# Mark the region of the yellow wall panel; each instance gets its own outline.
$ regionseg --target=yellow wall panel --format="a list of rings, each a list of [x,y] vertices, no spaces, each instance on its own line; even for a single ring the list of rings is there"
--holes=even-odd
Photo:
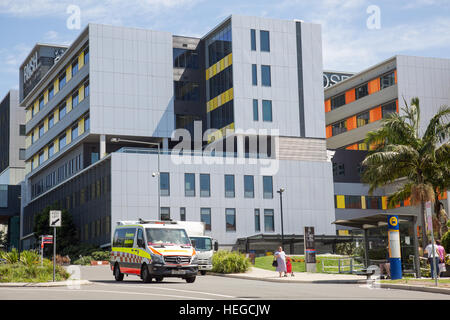
[[[67,97],[66,104],[66,111],[67,113],[71,111],[72,109],[72,98],[71,95],[68,99]]]
[[[34,104],[34,114],[37,114],[39,111],[39,103],[37,99]]]
[[[31,147],[31,135],[27,135],[25,141],[25,146],[27,149],[30,145]]]
[[[72,143],[71,142],[71,130],[70,128],[66,130],[66,144]]]
[[[56,138],[54,141],[54,151],[55,153],[59,152],[59,138]]]
[[[387,210],[387,196],[382,196],[382,208],[383,210]]]
[[[26,111],[26,122],[30,121],[32,117],[32,113],[31,108],[28,108]]]
[[[47,132],[48,130],[48,118],[45,118],[44,123],[44,132]]]
[[[78,56],[78,66],[80,70],[84,65],[84,52],[80,52],[82,53]]]
[[[69,65],[66,70],[66,82],[67,82],[71,79],[72,67],[73,66]]]
[[[26,161],[25,164],[25,174],[27,174],[31,172],[31,161]]]
[[[57,109],[59,108],[55,109],[54,116],[54,123],[56,124],[59,120],[59,109]]]
[[[336,198],[337,208],[344,209],[345,209],[345,196],[343,195],[337,195]]]
[[[80,87],[78,91],[79,95],[78,94],[79,103],[84,100],[84,85]]]
[[[55,95],[58,91],[59,93],[59,79],[57,78],[54,82],[54,93]]]
[[[45,147],[44,150],[44,160],[45,162],[48,158],[48,147]]]
[[[35,141],[39,139],[39,129],[37,126],[34,130],[34,133]]]
[[[361,196],[361,201],[362,209],[367,209],[366,206],[365,196]]]
[[[84,133],[84,119],[83,117],[80,121],[79,119],[78,126],[78,134],[80,135]]]

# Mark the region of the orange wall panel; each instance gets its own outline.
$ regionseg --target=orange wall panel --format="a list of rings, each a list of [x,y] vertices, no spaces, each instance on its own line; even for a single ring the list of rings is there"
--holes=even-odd
[[[396,112],[399,113],[399,107],[398,100],[396,100]]]
[[[345,94],[345,103],[347,104],[352,102],[355,101],[355,89],[352,89],[348,91]]]
[[[381,79],[377,78],[370,81],[369,80],[368,87],[368,93],[371,94],[379,91],[380,89],[380,80]]]
[[[356,144],[352,144],[354,145],[347,146],[346,149],[349,150],[358,150],[358,145]]]
[[[395,83],[397,83],[397,70],[394,71]]]
[[[326,138],[328,138],[332,136],[332,129],[331,125],[330,125],[326,127]]]
[[[356,128],[357,126],[356,120],[356,116],[354,116],[352,117],[347,119],[347,130],[351,130]]]
[[[331,100],[329,99],[325,101],[325,112],[327,112],[331,111]]]
[[[380,120],[382,117],[382,113],[381,106],[379,106],[375,108],[370,110],[370,123]]]

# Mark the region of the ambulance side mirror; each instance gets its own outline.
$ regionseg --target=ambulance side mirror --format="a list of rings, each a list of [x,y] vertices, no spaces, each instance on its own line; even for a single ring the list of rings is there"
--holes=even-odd
[[[145,248],[145,243],[143,239],[137,239],[137,243],[138,247],[143,248]]]
[[[195,248],[196,246],[196,241],[192,239],[191,242],[192,247]]]
[[[214,251],[218,251],[219,247],[219,245],[217,241],[215,241],[214,244]]]

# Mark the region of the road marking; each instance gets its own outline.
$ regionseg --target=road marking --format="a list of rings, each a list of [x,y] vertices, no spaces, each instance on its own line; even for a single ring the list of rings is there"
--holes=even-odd
[[[213,293],[203,292],[202,291],[186,290],[178,289],[168,288],[157,286],[152,285],[152,287],[148,287],[143,285],[142,286],[138,285],[118,284],[111,284],[97,283],[95,284],[106,286],[112,286],[129,287],[146,288],[150,289],[155,288],[163,290],[184,292],[200,294],[209,295],[227,298],[231,298],[243,300],[249,300],[251,299],[240,298],[233,296],[226,295]]]
[[[194,297],[186,296],[173,295],[163,294],[157,294],[141,292],[116,291],[108,290],[90,290],[82,289],[78,290],[70,289],[59,289],[49,288],[45,289],[37,288],[32,288],[33,291],[46,291],[50,290],[54,291],[73,292],[85,293],[89,292],[102,293],[128,294],[133,295],[143,295],[160,296],[164,296],[174,298],[186,299],[201,300],[210,300],[212,299]],[[25,288],[2,288],[2,290],[20,290]]]

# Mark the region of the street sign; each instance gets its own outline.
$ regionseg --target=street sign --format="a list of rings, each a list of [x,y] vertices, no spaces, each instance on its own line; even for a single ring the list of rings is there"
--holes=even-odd
[[[315,272],[316,270],[316,253],[315,246],[314,227],[305,227],[304,230],[304,245],[305,255],[306,271],[309,272]]]
[[[46,235],[42,236],[42,243],[45,244],[52,244],[53,242],[53,236],[51,235]]]
[[[61,227],[61,211],[59,210],[53,210],[51,211],[50,212],[50,216],[49,220],[50,224],[50,227]]]

